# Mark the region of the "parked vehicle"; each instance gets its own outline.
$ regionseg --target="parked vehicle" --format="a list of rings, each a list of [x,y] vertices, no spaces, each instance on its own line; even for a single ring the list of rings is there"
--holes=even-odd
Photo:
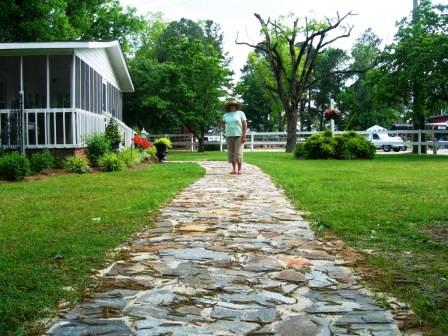
[[[401,150],[406,151],[407,147],[404,142],[402,138],[398,136],[391,137],[386,133],[369,133],[368,138],[377,148],[381,148],[384,152],[389,152],[392,150],[396,151],[394,152],[399,152]]]

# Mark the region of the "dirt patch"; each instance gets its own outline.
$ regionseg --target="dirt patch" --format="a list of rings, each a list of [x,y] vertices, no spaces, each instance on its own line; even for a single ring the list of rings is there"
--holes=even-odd
[[[429,225],[422,230],[422,231],[430,236],[432,240],[438,243],[447,244],[448,238],[448,221],[438,221]]]

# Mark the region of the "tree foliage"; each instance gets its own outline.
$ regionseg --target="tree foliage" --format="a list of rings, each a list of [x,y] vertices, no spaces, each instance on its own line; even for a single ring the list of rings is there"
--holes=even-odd
[[[0,5],[0,20],[2,24],[0,28],[0,41],[4,42],[31,41],[76,40],[80,39],[91,40],[105,40],[118,39],[125,52],[131,52],[136,46],[141,32],[144,28],[144,20],[136,14],[135,8],[128,7],[124,8],[120,5],[119,0],[31,0],[24,1],[10,0],[1,0]]]
[[[242,76],[236,87],[236,93],[241,96],[242,100],[244,103],[242,109],[244,111],[249,122],[249,127],[251,130],[264,132],[273,131],[283,131],[284,127],[284,119],[282,115],[283,110],[280,102],[277,96],[272,92],[266,89],[265,83],[265,79],[261,73],[259,68],[248,62],[242,70]],[[253,57],[249,56],[249,60]]]
[[[152,131],[178,131],[182,128],[189,129],[199,140],[199,149],[203,151],[204,136],[210,127],[218,121],[220,111],[222,107],[219,98],[225,95],[225,86],[229,80],[230,72],[227,67],[228,61],[222,49],[222,36],[219,26],[211,21],[196,22],[186,19],[168,23],[160,30],[156,29],[154,33],[155,40],[141,48],[131,64],[131,72],[136,83],[137,90],[129,105],[128,114],[129,119]]]

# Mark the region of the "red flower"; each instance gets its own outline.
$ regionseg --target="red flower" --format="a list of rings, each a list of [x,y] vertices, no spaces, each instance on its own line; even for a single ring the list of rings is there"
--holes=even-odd
[[[330,108],[324,111],[324,117],[327,119],[335,119],[339,117],[340,115],[340,113],[333,109]]]
[[[139,136],[134,136],[132,139],[133,143],[136,148],[145,149],[153,145],[147,140]]]

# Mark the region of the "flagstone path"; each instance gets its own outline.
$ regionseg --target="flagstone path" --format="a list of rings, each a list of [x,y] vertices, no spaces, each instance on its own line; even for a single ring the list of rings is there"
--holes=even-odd
[[[46,335],[136,335],[140,336],[161,335],[275,335],[314,336],[347,335],[382,336],[401,335],[390,313],[377,306],[356,281],[356,277],[343,260],[337,259],[328,245],[315,239],[310,227],[292,207],[284,195],[263,172],[254,166],[246,165],[242,176],[228,174],[229,166],[222,162],[203,162],[207,175],[179,194],[159,215],[154,228],[142,232],[126,249],[127,259],[116,262],[100,273],[101,284],[92,297],[70,311],[48,331]]]

